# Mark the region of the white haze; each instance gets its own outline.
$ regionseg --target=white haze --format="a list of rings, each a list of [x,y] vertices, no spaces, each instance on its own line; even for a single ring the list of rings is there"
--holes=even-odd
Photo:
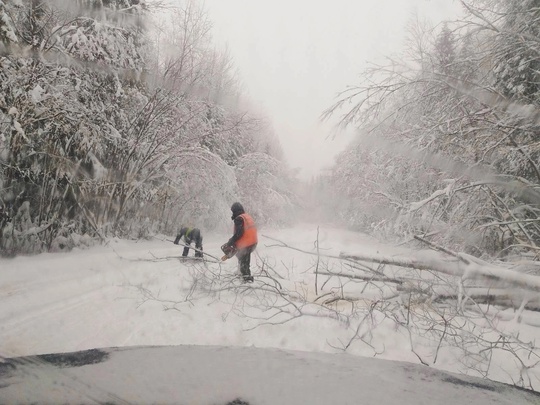
[[[455,19],[460,10],[458,2],[446,0],[368,0],[364,1],[340,0],[329,2],[315,2],[307,0],[278,1],[205,0],[212,20],[216,42],[227,45],[237,67],[246,92],[253,101],[270,116],[290,164],[301,169],[301,175],[307,179],[332,163],[336,153],[344,149],[353,136],[349,133],[333,137],[335,122],[320,123],[320,114],[333,103],[338,92],[355,83],[366,62],[376,62],[402,48],[407,23],[416,16],[428,19],[435,25],[441,21]]]

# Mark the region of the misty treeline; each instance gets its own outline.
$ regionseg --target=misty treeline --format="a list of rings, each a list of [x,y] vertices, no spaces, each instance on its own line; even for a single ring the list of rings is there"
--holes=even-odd
[[[420,234],[434,243],[477,256],[488,256],[504,260],[527,257],[536,261],[540,246],[540,54],[540,0],[462,0],[464,17],[457,21],[443,23],[434,27],[415,17],[409,23],[402,53],[383,64],[371,65],[359,75],[363,81],[344,90],[335,104],[325,112],[327,117],[340,115],[341,124],[358,128],[360,134],[354,144],[340,155],[332,172],[318,180],[320,190],[337,192],[340,198],[329,203],[338,216],[356,228],[404,239]]]
[[[283,162],[280,145],[265,117],[255,113],[243,99],[230,56],[214,44],[208,15],[196,0],[177,1],[173,6],[156,1],[147,4],[142,0],[0,0],[0,250],[4,255],[64,248],[107,236],[140,237],[152,232],[173,233],[182,223],[212,229],[230,225],[230,204],[239,198],[253,213],[259,223],[279,223],[287,220],[295,201],[290,190],[293,177]]]

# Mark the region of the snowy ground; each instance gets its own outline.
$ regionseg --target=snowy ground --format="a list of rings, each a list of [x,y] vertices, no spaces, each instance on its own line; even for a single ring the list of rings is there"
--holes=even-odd
[[[244,331],[260,323],[256,320],[247,318],[232,309],[231,296],[222,296],[220,301],[210,297],[185,301],[192,283],[192,275],[200,265],[194,261],[183,262],[178,259],[160,260],[154,259],[181,255],[181,248],[169,242],[155,239],[151,241],[112,240],[107,246],[99,246],[84,250],[2,260],[0,327],[1,354],[7,357],[65,351],[74,351],[99,347],[184,344],[271,347],[298,350],[335,352],[327,343],[327,331],[340,328],[333,320],[301,318],[279,327],[263,326],[250,331]],[[303,279],[304,272],[312,272],[312,258],[283,248],[267,247],[272,241],[261,237],[257,254],[272,262],[283,277]],[[312,249],[317,228],[271,232],[267,233],[300,248]],[[368,238],[341,231],[330,239],[329,232],[321,232],[321,244],[335,245],[335,249],[324,252],[338,254],[340,248],[360,243],[365,249]],[[205,235],[205,251],[220,257],[220,246],[229,235]],[[234,274],[237,270],[237,260],[233,258],[220,266],[223,274]],[[145,300],[145,292],[150,292],[161,300],[178,301],[174,303]],[[406,354],[404,360],[415,360]],[[217,265],[210,263],[210,268],[215,269]],[[371,248],[378,248],[370,240]],[[325,331],[323,339],[319,331]]]
[[[120,347],[195,345],[204,346],[248,347],[239,353],[243,367],[231,373],[258,374],[265,359],[283,356],[282,352],[253,352],[253,348],[269,348],[317,353],[296,355],[299,376],[308,376],[312,384],[318,377],[302,369],[312,361],[351,362],[344,370],[349,370],[354,361],[361,361],[358,367],[366,367],[367,359],[344,354],[342,349],[351,337],[351,328],[340,317],[308,305],[302,308],[303,316],[295,317],[283,303],[296,302],[293,296],[276,296],[276,283],[270,278],[259,276],[253,286],[243,286],[234,277],[238,261],[232,259],[222,264],[210,262],[205,266],[194,260],[180,261],[181,248],[165,240],[154,239],[150,241],[111,240],[106,246],[97,246],[86,250],[0,260],[0,355],[5,358],[52,353],[63,353],[97,348]],[[275,241],[261,236],[253,269],[268,271],[284,290],[298,294],[312,302],[315,298],[313,272],[318,258],[277,246]],[[356,342],[347,349],[349,354],[393,360],[418,363],[418,358],[411,352],[409,338],[404,332],[381,323],[371,334],[372,346]],[[340,230],[321,228],[318,238],[321,251],[328,255],[337,255],[341,251],[381,252],[387,255],[404,254],[407,250],[381,244],[363,235]],[[302,226],[296,228],[276,231],[262,230],[261,234],[284,241],[296,248],[313,251],[317,233],[317,226]],[[449,350],[441,355],[434,367],[444,370],[460,372],[462,367]],[[219,246],[230,236],[206,234],[204,251],[220,257]],[[375,383],[367,378],[365,385],[351,386],[347,402],[338,397],[337,403],[358,403],[349,399],[372,388]],[[270,396],[254,396],[253,392],[244,389],[252,403],[287,403]],[[192,352],[191,356],[201,356],[201,370],[212,366],[215,353]],[[397,396],[404,379],[422,380],[416,370],[411,378],[402,373],[394,383],[400,383],[388,394]],[[184,403],[210,404],[227,398],[208,395]],[[506,369],[517,365],[504,363],[504,358],[497,366],[503,382]],[[337,384],[346,374],[338,373],[327,380]],[[214,392],[220,392],[228,381],[222,376]],[[336,261],[323,263],[334,271],[341,271]],[[186,348],[177,348],[170,356],[185,355]],[[322,353],[342,354],[323,361]],[[323,291],[338,287],[332,279]],[[144,356],[150,349],[139,349],[135,356]],[[433,350],[427,345],[416,348],[418,352]],[[124,356],[120,350],[111,354],[112,359]],[[393,368],[381,364],[381,374]],[[0,390],[0,400],[12,386]],[[537,334],[537,329],[526,329],[522,333]],[[90,378],[82,371],[76,371],[82,379]],[[170,402],[157,395],[155,402]],[[284,308],[277,314],[267,309]],[[140,376],[134,374],[133,380],[138,385]],[[432,377],[439,374],[434,370],[427,372]],[[155,355],[168,357],[166,350]],[[139,395],[139,403],[148,402]],[[335,367],[326,364],[324,371]],[[448,395],[445,387],[439,394]],[[126,364],[126,359],[113,367]],[[318,284],[319,291],[324,278]],[[479,394],[485,399],[486,392]]]

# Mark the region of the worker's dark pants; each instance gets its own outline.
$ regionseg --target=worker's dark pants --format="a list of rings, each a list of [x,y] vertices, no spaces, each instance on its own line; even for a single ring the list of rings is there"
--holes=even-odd
[[[195,257],[203,257],[203,252],[202,254],[203,247],[202,243],[203,239],[198,229],[194,229],[190,234],[190,238],[185,241],[185,245],[182,256],[188,256],[189,248],[192,242],[194,241],[195,243],[195,248],[201,251],[195,251]]]
[[[249,246],[245,248],[239,249],[236,255],[238,259],[239,267],[240,272],[245,279],[252,279],[251,275],[250,266],[250,260],[251,254],[255,249],[257,245]]]

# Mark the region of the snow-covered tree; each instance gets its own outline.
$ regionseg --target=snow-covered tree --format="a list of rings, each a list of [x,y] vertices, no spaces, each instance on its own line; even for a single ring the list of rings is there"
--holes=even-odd
[[[406,54],[408,58],[422,63],[413,64],[393,58],[387,66],[376,66],[364,73],[365,82],[344,92],[342,100],[327,112],[333,113],[351,101],[353,106],[343,114],[343,123],[358,125],[363,133],[375,139],[384,153],[374,155],[378,159],[352,158],[338,161],[336,171],[370,173],[372,182],[367,190],[387,193],[394,179],[379,176],[395,163],[402,183],[398,185],[397,199],[388,199],[387,208],[396,213],[388,223],[387,229],[397,231],[396,225],[405,218],[409,232],[433,232],[439,242],[466,249],[479,255],[488,253],[501,255],[534,253],[540,240],[540,234],[535,222],[538,212],[536,187],[540,178],[537,164],[536,113],[528,94],[534,94],[537,34],[533,23],[538,7],[529,2],[470,1],[463,3],[469,14],[461,25],[445,26],[432,40],[434,48],[418,47],[418,40]],[[415,185],[415,178],[421,179],[428,172],[432,179],[419,187]],[[508,88],[519,89],[520,82],[525,92],[508,93]],[[503,46],[513,41],[522,41],[511,46]],[[446,224],[446,231],[436,225]],[[390,163],[388,152],[394,155]],[[419,217],[431,220],[419,222]],[[422,224],[434,224],[426,229]],[[339,189],[346,190],[345,183]]]
[[[23,1],[10,12],[20,46],[0,59],[2,97],[0,101],[0,114],[2,118],[2,179],[4,186],[1,197],[13,218],[23,205],[40,237],[37,244],[48,248],[55,238],[66,232],[99,232],[98,212],[93,212],[100,185],[110,180],[109,175],[117,168],[105,165],[110,145],[122,138],[119,134],[130,126],[129,115],[135,116],[136,110],[127,111],[117,108],[124,96],[122,72],[114,69],[123,68],[141,69],[143,65],[132,38],[140,33],[138,28],[120,27],[94,19],[89,8],[77,8],[78,14],[74,14],[73,3],[66,9],[58,8],[60,2]],[[117,113],[125,118],[117,129],[112,124]],[[11,239],[24,239],[15,223]],[[108,71],[96,70],[98,61]],[[24,51],[25,46],[32,50],[29,58]],[[79,63],[91,61],[97,65],[86,66]]]
[[[497,88],[507,97],[527,103],[539,104],[540,86],[540,63],[538,38],[540,37],[540,28],[537,21],[540,16],[540,0],[527,0],[523,1],[511,0],[510,1],[497,3],[497,7],[492,7],[490,11],[502,16],[502,24],[496,24],[497,30],[495,34],[495,45],[493,49],[493,70]]]
[[[12,42],[18,42],[18,39],[15,30],[14,24],[11,16],[10,15],[10,11],[5,3],[1,0],[0,3],[0,46],[8,46]]]
[[[21,1],[16,4],[1,2],[3,42],[9,52],[0,58],[0,181],[3,187],[0,193],[3,210],[13,221],[3,225],[3,246],[13,251],[36,251],[58,245],[57,241],[73,232],[104,236],[108,234],[141,236],[150,231],[174,232],[180,221],[200,222],[198,226],[209,228],[227,225],[228,206],[240,197],[234,170],[243,155],[261,151],[277,156],[280,149],[273,134],[263,129],[262,121],[240,107],[238,89],[227,52],[217,51],[212,44],[207,15],[195,2],[187,2],[174,13],[178,17],[164,32],[165,43],[155,42],[161,53],[150,52],[144,22],[152,5],[136,0],[100,1]],[[33,223],[31,232],[16,221],[23,217]],[[17,215],[23,206],[25,215]]]
[[[240,198],[259,224],[277,225],[290,224],[295,216],[296,212],[296,199],[292,192],[292,179],[284,163],[265,153],[258,152],[244,155],[240,158],[236,167],[236,175],[240,193]]]
[[[450,75],[455,71],[456,53],[456,46],[454,36],[447,24],[444,24],[436,39],[434,49],[434,54],[439,73]]]

